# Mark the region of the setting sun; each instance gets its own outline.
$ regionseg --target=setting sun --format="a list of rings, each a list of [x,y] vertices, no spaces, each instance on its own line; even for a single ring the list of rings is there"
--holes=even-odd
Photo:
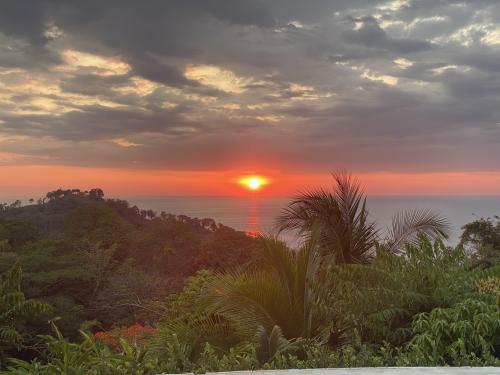
[[[255,191],[258,190],[268,183],[267,179],[263,177],[259,176],[246,176],[248,177],[241,178],[239,181],[242,185],[246,187],[247,189]]]

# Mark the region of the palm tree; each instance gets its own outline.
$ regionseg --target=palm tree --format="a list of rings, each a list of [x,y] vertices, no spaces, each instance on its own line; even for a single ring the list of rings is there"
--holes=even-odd
[[[311,337],[315,334],[319,326],[318,312],[314,309],[314,302],[315,298],[310,283],[318,268],[320,259],[314,237],[297,250],[290,249],[287,245],[275,238],[270,237],[262,238],[261,254],[261,263],[254,268],[244,271],[235,271],[223,274],[219,274],[209,283],[206,296],[204,301],[207,312],[222,317],[229,322],[242,337],[253,337],[256,331],[260,329],[270,332],[277,326],[281,329],[286,338]]]
[[[382,242],[391,253],[401,252],[407,244],[412,244],[422,232],[432,237],[446,237],[447,222],[439,216],[427,211],[411,211],[396,215],[386,238],[381,239],[374,223],[369,221],[365,197],[357,180],[345,173],[334,174],[336,185],[333,192],[318,190],[303,194],[292,201],[279,219],[280,230],[298,230],[305,240],[299,250],[292,249],[275,237],[262,237],[260,263],[254,268],[217,274],[207,285],[206,294],[201,303],[204,312],[226,322],[243,338],[255,337],[255,331],[272,332],[278,326],[285,338],[290,339],[332,333],[325,329],[331,327],[331,316],[325,303],[332,302],[322,296],[325,291],[321,291],[321,280],[333,265],[366,263],[373,257],[377,243]],[[334,333],[342,332],[342,327],[336,327]]]
[[[346,172],[332,173],[335,183],[332,191],[317,189],[304,192],[292,200],[277,220],[277,225],[280,232],[290,230],[296,231],[302,236],[309,236],[314,227],[318,227],[319,237],[319,243],[322,253],[332,255],[336,264],[368,263],[373,257],[375,253],[375,244],[380,243],[395,254],[403,252],[407,244],[415,244],[420,233],[424,233],[432,239],[448,238],[449,224],[447,220],[429,210],[408,210],[394,216],[386,238],[381,238],[380,233],[373,221],[369,221],[365,195],[358,180]]]

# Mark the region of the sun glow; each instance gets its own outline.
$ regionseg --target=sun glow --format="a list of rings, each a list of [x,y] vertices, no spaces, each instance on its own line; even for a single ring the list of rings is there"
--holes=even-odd
[[[268,183],[267,179],[261,176],[248,176],[240,179],[239,182],[246,188],[253,191],[256,191],[260,189]]]

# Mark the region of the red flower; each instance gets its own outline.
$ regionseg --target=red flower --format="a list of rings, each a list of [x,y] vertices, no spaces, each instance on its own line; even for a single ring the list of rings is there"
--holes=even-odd
[[[94,333],[94,338],[101,341],[114,349],[120,350],[120,339],[126,340],[130,345],[137,346],[145,344],[157,330],[149,325],[143,326],[139,324],[135,324],[128,327],[122,327],[118,328],[108,331],[102,331]]]

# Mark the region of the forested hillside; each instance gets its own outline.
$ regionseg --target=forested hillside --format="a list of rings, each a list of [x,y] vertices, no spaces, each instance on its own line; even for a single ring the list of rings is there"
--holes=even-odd
[[[17,262],[23,269],[22,288],[27,297],[46,302],[53,306],[53,314],[59,317],[58,327],[67,337],[75,337],[82,325],[100,330],[137,323],[153,323],[158,317],[158,312],[149,306],[181,288],[185,279],[200,269],[222,270],[242,265],[250,261],[255,253],[256,239],[217,223],[211,219],[200,219],[142,210],[122,200],[104,198],[104,192],[100,189],[93,189],[88,192],[75,189],[51,191],[44,198],[25,206],[17,202],[2,205],[0,212],[0,272],[4,272]]]

